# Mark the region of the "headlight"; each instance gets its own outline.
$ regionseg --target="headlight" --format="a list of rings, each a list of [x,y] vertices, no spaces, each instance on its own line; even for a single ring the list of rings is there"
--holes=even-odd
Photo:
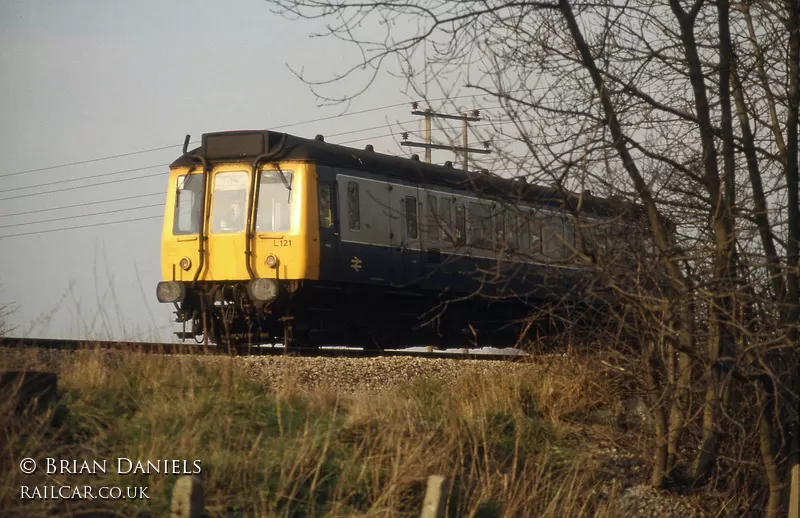
[[[190,259],[187,257],[185,257],[180,260],[179,264],[180,268],[186,271],[190,269],[192,264]]]
[[[278,258],[274,255],[270,254],[266,257],[265,264],[271,268],[275,268],[278,266],[279,262]]]
[[[166,282],[159,282],[157,286],[157,298],[159,302],[166,303],[170,303],[179,302],[183,300],[185,296],[185,286],[181,283],[173,281],[168,281]]]
[[[248,290],[251,300],[270,302],[276,299],[278,295],[278,284],[275,280],[269,279],[254,279],[248,285]]]

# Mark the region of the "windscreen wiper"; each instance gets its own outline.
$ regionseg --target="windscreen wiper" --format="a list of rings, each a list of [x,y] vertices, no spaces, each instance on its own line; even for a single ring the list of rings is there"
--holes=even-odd
[[[278,169],[277,168],[277,173],[279,174],[282,181],[285,187],[291,192],[291,186],[287,179],[282,170]]]

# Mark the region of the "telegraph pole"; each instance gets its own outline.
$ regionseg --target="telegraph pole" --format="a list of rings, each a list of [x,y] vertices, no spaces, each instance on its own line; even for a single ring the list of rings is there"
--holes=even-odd
[[[425,116],[425,142],[423,143],[408,141],[408,132],[403,132],[403,140],[400,145],[425,148],[425,163],[431,163],[431,149],[437,149],[448,150],[462,153],[462,162],[464,171],[468,171],[469,161],[469,153],[487,154],[491,153],[488,142],[484,142],[484,149],[474,148],[468,148],[468,123],[473,122],[480,121],[479,110],[473,110],[471,114],[453,115],[436,113],[430,109],[418,110],[418,103],[413,101],[411,114]],[[431,138],[431,120],[434,118],[441,118],[462,121],[462,146],[447,146],[432,143]]]

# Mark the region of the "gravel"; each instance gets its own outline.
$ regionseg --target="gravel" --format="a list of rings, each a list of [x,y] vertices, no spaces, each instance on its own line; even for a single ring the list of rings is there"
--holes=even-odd
[[[500,361],[440,359],[419,358],[398,356],[397,357],[345,358],[242,357],[237,360],[247,374],[270,388],[277,388],[289,383],[310,389],[321,387],[328,387],[344,393],[365,392],[374,392],[391,389],[419,378],[447,382],[468,374],[479,376],[496,375],[534,368],[534,365]]]
[[[535,364],[494,360],[437,359],[402,356],[392,356],[363,358],[339,357],[247,356],[241,356],[233,359],[235,365],[239,366],[246,375],[267,388],[283,388],[290,384],[292,388],[330,388],[346,393],[387,390],[420,378],[448,382],[465,375],[487,376],[504,374],[539,368]],[[72,362],[76,352],[42,349],[24,349],[0,348],[0,370],[48,370],[58,373]],[[226,356],[191,356],[179,355],[178,359],[197,359],[202,362],[214,363],[229,360]],[[123,352],[102,350],[103,360],[112,363],[122,360]]]
[[[647,518],[651,517],[668,518],[703,518],[704,513],[671,494],[646,485],[637,485],[625,489],[621,497],[621,509],[623,516],[633,518]]]

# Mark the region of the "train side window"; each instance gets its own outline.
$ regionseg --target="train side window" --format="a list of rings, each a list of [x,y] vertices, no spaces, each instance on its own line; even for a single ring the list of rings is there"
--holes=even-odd
[[[202,179],[201,175],[183,175],[178,177],[175,204],[175,209],[173,221],[173,235],[180,235],[195,234],[199,233],[200,227],[200,218],[202,183]]]
[[[439,205],[440,238],[443,242],[449,239],[452,232],[452,200],[449,198],[441,198]]]
[[[596,221],[589,221],[580,227],[583,238],[583,245],[586,251],[586,252],[595,254],[600,252],[599,240],[600,234],[598,224]]]
[[[320,182],[318,187],[319,219],[321,228],[330,228],[333,226],[332,211],[332,191],[331,184]]]
[[[506,246],[511,250],[515,251],[519,249],[519,229],[520,225],[517,213],[510,209],[506,214]]]
[[[466,243],[466,215],[465,206],[462,204],[455,204],[455,244],[462,245]]]
[[[406,232],[406,237],[410,239],[416,239],[418,236],[417,202],[415,197],[405,197],[405,210]]]
[[[532,214],[529,225],[530,251],[534,256],[541,255],[542,251],[542,227],[541,220]]]
[[[492,248],[493,228],[491,214],[491,208],[485,205],[478,203],[470,203],[469,208],[469,218],[470,234],[468,237],[468,244],[480,248]]]
[[[573,254],[573,250],[575,246],[575,234],[573,222],[570,218],[564,218],[563,223],[563,238],[566,244],[564,247],[564,257],[567,258],[571,257]]]
[[[530,228],[531,222],[530,216],[521,211],[518,217],[519,250],[523,255],[527,255],[530,253],[531,243],[531,232]]]
[[[619,225],[615,223],[610,224],[606,225],[604,235],[605,233],[605,247],[607,253],[611,253],[615,252],[615,246],[618,246],[622,244],[619,236],[621,235],[620,230],[621,230]]]
[[[543,253],[550,259],[562,259],[564,248],[561,238],[563,237],[563,228],[562,219],[557,216],[552,216],[545,219],[543,231]]]
[[[594,222],[583,232],[588,242],[588,248],[593,252],[597,254],[604,254],[606,250],[606,225],[601,222]]]
[[[441,223],[438,217],[437,199],[435,195],[427,195],[426,200],[426,226],[425,230],[426,238],[431,241],[438,241],[439,229]]]
[[[359,186],[359,184],[350,180],[348,183],[348,212],[349,230],[361,230],[360,217]]]
[[[495,249],[502,250],[505,246],[505,217],[504,210],[501,206],[493,215],[494,229],[494,239]]]

